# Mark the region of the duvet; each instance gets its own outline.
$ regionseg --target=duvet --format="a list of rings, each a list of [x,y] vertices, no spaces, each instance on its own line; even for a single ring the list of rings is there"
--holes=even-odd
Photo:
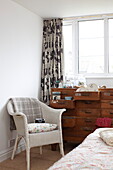
[[[113,147],[106,144],[101,138],[99,134],[100,131],[107,129],[110,129],[108,128],[98,128],[100,129],[96,129],[94,132],[87,136],[85,140],[78,146],[66,155],[63,157],[52,166],[47,170],[113,170]]]

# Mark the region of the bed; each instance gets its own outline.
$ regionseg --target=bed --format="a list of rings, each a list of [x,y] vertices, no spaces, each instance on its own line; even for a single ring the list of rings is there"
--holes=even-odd
[[[47,170],[113,170],[113,146],[110,146],[105,143],[100,136],[99,133],[104,130],[108,130],[112,128],[98,128],[100,129],[96,129],[94,132],[87,136],[85,140],[78,146],[66,155],[63,157],[52,166]]]

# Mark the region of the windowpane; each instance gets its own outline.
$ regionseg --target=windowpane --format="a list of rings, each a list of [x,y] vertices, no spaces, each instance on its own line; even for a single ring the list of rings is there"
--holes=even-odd
[[[63,28],[64,42],[64,54],[65,58],[64,63],[64,71],[66,76],[69,76],[74,74],[73,71],[74,66],[75,68],[75,63],[73,63],[72,52],[72,24],[67,24],[69,25],[65,25]]]
[[[94,20],[92,21],[80,21],[79,24],[79,73],[104,73],[104,21],[102,20]]]
[[[113,73],[113,19],[109,19],[109,73]]]

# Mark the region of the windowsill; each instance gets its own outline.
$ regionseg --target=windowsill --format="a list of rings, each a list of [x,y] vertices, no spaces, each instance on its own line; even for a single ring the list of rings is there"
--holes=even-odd
[[[113,75],[111,76],[112,75],[107,76],[109,75],[105,76],[107,75],[102,75],[96,76],[98,75],[93,76],[89,75],[91,76],[85,76],[86,79],[91,79],[89,78],[93,79],[97,78],[95,79],[101,79],[99,78],[104,79],[113,79]]]
[[[69,74],[71,75],[67,74],[65,75],[64,73],[64,76],[65,78],[71,80],[69,79],[74,79],[72,78],[76,79],[80,78],[80,77],[88,79],[113,79],[113,73],[109,74],[92,74],[88,73],[90,74]]]
[[[109,78],[113,79],[113,73],[111,74],[92,74],[88,73],[90,74],[75,74],[76,79],[77,78],[82,76],[83,77],[91,79],[89,78],[94,79],[96,78],[99,79],[101,78],[102,79],[111,79]]]

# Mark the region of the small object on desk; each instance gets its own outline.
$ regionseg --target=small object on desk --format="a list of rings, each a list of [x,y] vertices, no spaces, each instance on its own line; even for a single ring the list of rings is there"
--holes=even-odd
[[[45,120],[42,118],[36,118],[35,121],[35,123],[45,123]]]
[[[106,86],[104,85],[99,88],[103,89],[106,89]]]
[[[53,100],[60,100],[61,99],[60,95],[53,95]]]
[[[55,91],[51,93],[55,95],[60,95],[62,93],[60,92]]]
[[[84,91],[82,92],[89,91],[87,87],[82,86],[80,87],[75,91],[77,92],[81,92]]]
[[[89,83],[91,84],[87,85],[87,89],[90,91],[98,91],[98,86],[94,83]]]
[[[65,96],[65,100],[72,100],[72,97],[70,96],[66,97]]]
[[[60,81],[59,86],[59,88],[63,88],[63,81]]]

